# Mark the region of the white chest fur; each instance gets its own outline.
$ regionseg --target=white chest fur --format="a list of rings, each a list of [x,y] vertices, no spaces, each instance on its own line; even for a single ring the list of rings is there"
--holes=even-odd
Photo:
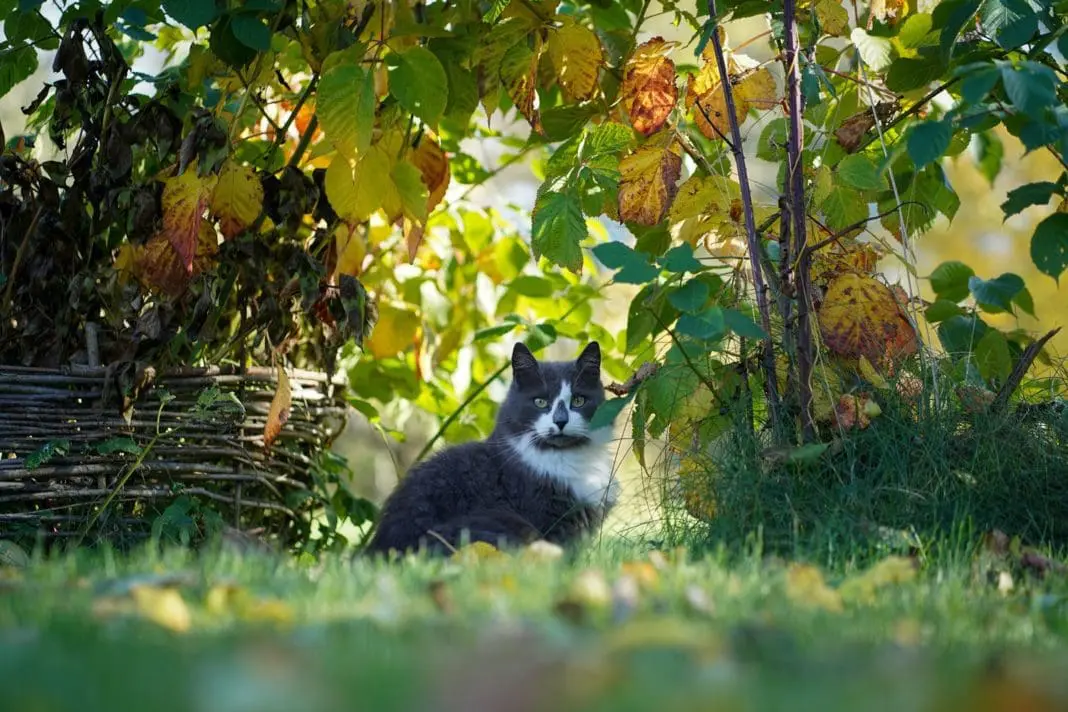
[[[555,450],[535,447],[532,436],[509,439],[509,445],[523,463],[539,475],[552,478],[570,487],[580,501],[589,505],[613,506],[618,498],[619,485],[612,468],[612,458],[601,438],[595,437],[601,433],[594,431],[594,437],[589,444],[582,447]],[[610,438],[612,433],[606,428],[606,435]]]

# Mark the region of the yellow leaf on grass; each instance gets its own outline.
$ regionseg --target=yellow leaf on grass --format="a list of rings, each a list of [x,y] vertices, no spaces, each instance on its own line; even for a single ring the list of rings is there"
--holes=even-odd
[[[179,591],[173,588],[159,588],[147,586],[136,586],[130,590],[136,609],[140,616],[170,630],[177,632],[187,632],[191,626],[191,614],[184,600]]]
[[[547,49],[561,87],[566,97],[573,101],[581,101],[590,99],[596,91],[599,71],[603,63],[603,52],[600,41],[595,33],[586,27],[577,23],[572,17],[558,14],[557,19],[563,24],[558,28],[551,28],[548,35]]]
[[[476,541],[461,547],[454,551],[450,558],[455,561],[467,563],[472,563],[487,559],[499,558],[505,555],[488,542]]]
[[[677,102],[678,90],[676,83],[676,70],[674,61],[663,55],[676,44],[667,42],[660,37],[654,37],[636,48],[624,67],[624,77],[620,93],[623,105],[635,130],[646,136],[656,132],[664,125]]]
[[[846,601],[859,601],[867,603],[874,602],[876,591],[887,586],[910,582],[915,578],[917,569],[916,562],[910,558],[898,556],[890,556],[875,564],[868,569],[849,578],[840,585],[839,592]]]
[[[663,147],[647,144],[624,158],[619,165],[621,177],[619,187],[619,209],[621,221],[654,226],[665,217],[677,193],[682,161],[677,145]]]
[[[229,158],[223,165],[211,196],[211,211],[219,221],[220,230],[225,238],[229,239],[238,235],[255,221],[262,209],[264,196],[262,186],[252,169],[248,166],[240,165]]]
[[[202,178],[197,175],[196,161],[187,167],[184,173],[166,180],[162,195],[163,223],[162,232],[173,247],[180,264],[186,272],[191,274],[199,240],[206,213],[216,182],[215,176],[206,176]]]
[[[832,612],[839,612],[843,610],[842,600],[839,593],[827,585],[820,570],[814,566],[805,564],[792,564],[786,573],[786,594],[796,604],[808,607],[816,607]]]
[[[277,438],[289,417],[292,404],[292,392],[288,376],[283,367],[279,366],[277,370],[278,376],[278,385],[268,413],[264,431],[264,446],[269,449]]]
[[[848,273],[837,277],[828,286],[824,301],[818,312],[818,322],[824,343],[835,354],[852,359],[866,358],[873,364],[880,364],[917,352],[917,337],[890,288],[870,276]]]

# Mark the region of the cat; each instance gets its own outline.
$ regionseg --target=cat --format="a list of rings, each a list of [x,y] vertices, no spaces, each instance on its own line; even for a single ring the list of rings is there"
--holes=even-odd
[[[613,436],[611,427],[591,428],[592,415],[606,398],[601,378],[601,354],[598,342],[589,342],[575,361],[538,361],[523,343],[515,344],[511,359],[512,381],[489,438],[449,447],[415,466],[386,500],[376,529],[364,552],[371,555],[421,550],[434,554],[448,553],[469,542],[483,542],[498,547],[522,545],[540,539],[565,547],[599,527],[618,499],[619,485],[612,472],[612,458],[607,446]]]

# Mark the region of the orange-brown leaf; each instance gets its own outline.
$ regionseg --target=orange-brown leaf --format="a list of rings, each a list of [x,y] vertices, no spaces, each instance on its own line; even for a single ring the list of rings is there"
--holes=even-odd
[[[658,36],[638,46],[625,66],[621,93],[623,105],[635,130],[644,135],[650,135],[662,127],[677,103],[678,95],[675,63],[663,54],[671,45]]]
[[[198,177],[195,162],[188,166],[184,173],[166,180],[162,196],[163,216],[163,233],[171,243],[180,263],[187,273],[191,274],[203,223],[215,183],[215,176]]]
[[[203,221],[200,226],[200,233],[191,269],[187,271],[177,251],[166,233],[161,231],[148,240],[147,244],[133,252],[131,265],[134,276],[144,285],[168,296],[176,298],[184,292],[191,280],[204,271],[211,268],[218,250],[218,238],[214,228],[209,222]]]
[[[417,146],[409,155],[410,160],[419,170],[422,176],[422,180],[428,191],[427,211],[428,215],[440,202],[444,198],[450,182],[451,174],[447,156],[435,139],[429,135],[424,135]]]
[[[264,442],[265,448],[270,449],[282,430],[289,417],[292,404],[292,391],[288,376],[283,367],[279,366],[277,370],[278,376],[278,385],[269,410],[264,430]]]
[[[824,342],[834,354],[858,360],[863,355],[874,365],[917,352],[917,337],[890,288],[871,277],[848,273],[837,277],[828,286],[827,292],[818,314],[818,321]]]
[[[676,195],[681,171],[681,157],[677,144],[664,147],[647,144],[624,158],[619,165],[621,177],[619,187],[619,211],[621,220],[642,225],[655,225],[664,219]]]

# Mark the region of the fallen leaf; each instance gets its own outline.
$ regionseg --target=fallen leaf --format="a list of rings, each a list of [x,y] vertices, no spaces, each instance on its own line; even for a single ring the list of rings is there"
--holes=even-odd
[[[887,586],[910,582],[914,579],[917,571],[918,562],[910,558],[898,556],[890,556],[878,562],[863,572],[846,579],[841,585],[838,590],[843,599],[849,601],[873,602],[877,591],[882,588]]]
[[[270,449],[282,430],[289,417],[292,404],[292,392],[288,376],[283,367],[279,366],[277,370],[278,376],[278,385],[269,410],[264,430],[264,445],[266,449]]]
[[[459,548],[453,552],[450,558],[454,561],[465,563],[476,563],[483,560],[499,558],[505,556],[502,552],[492,545],[486,542],[476,541]]]
[[[192,620],[190,612],[183,598],[178,590],[174,588],[161,588],[146,586],[136,586],[130,591],[137,611],[140,616],[170,630],[177,632],[187,632],[191,626]]]
[[[803,606],[820,608],[832,612],[841,612],[843,608],[842,599],[838,592],[828,586],[825,582],[821,572],[816,566],[795,563],[790,566],[786,573],[786,594],[795,603]]]
[[[553,543],[543,540],[537,540],[527,545],[523,550],[524,556],[537,561],[552,561],[561,559],[564,554],[563,548]]]

